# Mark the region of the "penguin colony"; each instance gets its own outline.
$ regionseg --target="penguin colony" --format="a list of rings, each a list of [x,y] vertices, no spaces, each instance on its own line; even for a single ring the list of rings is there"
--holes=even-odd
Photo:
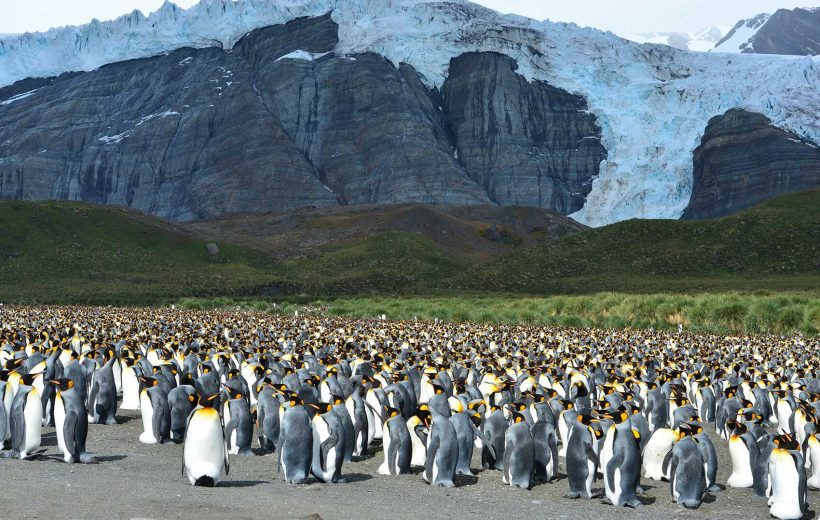
[[[0,311],[0,429],[4,458],[32,459],[42,454],[41,427],[54,425],[61,457],[67,463],[96,463],[86,446],[89,425],[116,425],[117,409],[139,410],[144,430],[134,442],[149,444],[183,443],[182,475],[193,485],[214,486],[229,474],[231,457],[274,452],[279,477],[291,483],[343,481],[345,465],[360,457],[381,456],[380,475],[400,475],[419,467],[421,477],[434,486],[454,487],[457,475],[470,475],[474,450],[479,450],[484,477],[523,489],[556,480],[560,459],[564,459],[567,479],[551,484],[565,486],[568,499],[593,499],[595,481],[603,481],[603,500],[617,506],[640,506],[640,476],[668,483],[671,501],[686,508],[698,508],[710,493],[719,493],[722,484],[751,490],[777,519],[801,519],[807,512],[807,488],[820,489],[820,386],[817,338],[743,338],[655,332],[489,326],[291,317],[229,312],[5,306]],[[716,482],[718,459],[708,431],[728,445],[733,472],[726,483]]]

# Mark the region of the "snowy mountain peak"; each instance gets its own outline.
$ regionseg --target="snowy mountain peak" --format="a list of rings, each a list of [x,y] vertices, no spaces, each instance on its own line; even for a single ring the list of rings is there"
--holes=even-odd
[[[705,52],[711,50],[715,45],[730,29],[730,27],[712,26],[693,33],[675,32],[642,33],[624,36],[629,40],[639,43],[646,43],[667,45],[674,48],[685,50],[700,52]]]
[[[755,35],[758,31],[770,18],[772,14],[762,13],[751,18],[739,21],[715,46],[714,51],[719,52],[739,53],[748,49],[753,51],[753,40]]]

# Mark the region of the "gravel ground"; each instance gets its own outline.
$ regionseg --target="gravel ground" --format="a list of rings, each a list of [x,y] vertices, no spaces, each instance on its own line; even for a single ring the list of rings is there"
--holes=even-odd
[[[419,475],[381,476],[375,472],[382,459],[380,447],[374,457],[345,465],[342,472],[347,482],[335,484],[310,483],[302,486],[286,484],[276,472],[275,456],[231,457],[231,474],[216,488],[194,488],[181,473],[181,446],[147,446],[138,442],[142,422],[137,412],[121,412],[116,426],[90,425],[88,448],[101,462],[96,465],[67,465],[60,460],[53,428],[44,429],[43,445],[49,449],[43,458],[31,461],[0,459],[0,518],[73,519],[186,519],[325,518],[411,518],[415,519],[462,518],[527,518],[531,519],[590,518],[606,515],[608,519],[676,518],[769,519],[767,500],[755,497],[750,489],[717,492],[698,511],[688,511],[672,503],[667,483],[645,481],[644,506],[634,510],[605,505],[599,500],[571,500],[563,497],[568,485],[562,473],[556,483],[536,485],[530,492],[503,486],[499,471],[480,472],[477,477],[460,477],[455,490],[430,487]],[[731,466],[726,441],[713,438],[719,455],[719,483],[724,483],[730,474]],[[810,510],[817,501],[818,491],[809,491]],[[817,516],[812,509],[807,518]],[[595,486],[602,491],[602,480]],[[479,466],[477,456],[472,467]]]

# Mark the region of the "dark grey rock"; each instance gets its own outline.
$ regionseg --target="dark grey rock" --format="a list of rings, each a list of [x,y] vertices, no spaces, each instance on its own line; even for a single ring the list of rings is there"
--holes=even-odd
[[[820,185],[820,147],[790,132],[774,127],[764,115],[733,108],[724,114],[711,119],[699,146],[694,152],[694,182],[692,196],[682,218],[695,219],[719,217],[745,209],[777,195],[809,189]]]
[[[600,144],[600,131],[584,100],[542,82],[529,83],[515,72],[515,60],[495,53],[471,54],[453,60],[452,74],[441,92],[427,88],[415,69],[405,64],[397,67],[378,54],[339,56],[332,52],[338,41],[338,27],[328,15],[252,31],[229,52],[220,48],[180,49],[167,55],[112,64],[92,72],[66,74],[57,78],[25,80],[0,90],[1,100],[38,88],[31,96],[0,106],[0,197],[12,199],[65,199],[124,206],[172,220],[194,220],[229,214],[278,212],[301,208],[376,203],[489,204],[535,206],[567,213],[580,209],[606,152]],[[282,58],[297,49],[315,54],[313,61]]]
[[[587,112],[587,105],[583,98],[539,81],[530,82],[516,73],[516,63],[512,58],[496,53],[468,53],[451,60],[449,76],[442,89],[444,104],[457,144],[459,158],[470,176],[487,190],[491,199],[502,205],[532,206],[552,209],[565,215],[581,209],[591,188],[591,184],[607,154],[600,141],[601,131],[594,116]]]
[[[718,45],[733,36],[735,32],[745,25],[751,28],[760,27],[749,43],[743,45],[741,52],[746,53],[792,55],[820,55],[820,8],[808,9],[796,9],[780,9],[766,19],[763,15],[739,22],[735,27]]]
[[[216,243],[208,243],[206,246],[207,252],[208,250],[209,255],[213,256],[217,256],[218,255],[220,251]]]

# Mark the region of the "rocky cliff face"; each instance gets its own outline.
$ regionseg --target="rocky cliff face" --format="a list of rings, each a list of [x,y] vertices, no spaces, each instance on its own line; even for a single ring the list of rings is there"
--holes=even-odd
[[[539,81],[529,82],[515,72],[516,64],[512,58],[496,53],[467,53],[451,61],[449,76],[443,87],[444,107],[456,138],[458,155],[470,176],[487,191],[492,200],[503,205],[546,207],[567,214],[577,211],[583,206],[601,162],[607,155],[601,144],[601,131],[592,115],[588,113],[585,99]]]
[[[66,199],[127,206],[173,220],[190,220],[225,214],[279,211],[308,206],[406,202],[521,205],[542,207],[568,213],[580,209],[605,153],[595,118],[587,112],[585,100],[539,81],[529,83],[515,72],[515,60],[493,53],[473,53],[454,60],[452,73],[442,90],[428,88],[410,65],[396,66],[378,54],[336,55],[337,26],[330,16],[301,19],[251,32],[227,52],[219,48],[181,49],[162,56],[107,65],[95,71],[42,80],[26,80],[0,90],[0,158],[0,197],[22,199]]]
[[[799,9],[781,9],[772,14],[761,14],[749,19],[739,21],[735,26],[714,48],[720,52],[734,52],[764,54],[795,55],[820,55],[820,8]]]
[[[734,108],[721,116],[717,116],[710,121],[700,145],[694,152],[694,185],[689,205],[684,212],[683,218],[692,219],[710,218],[725,215],[750,207],[775,195],[799,191],[820,185],[820,147],[804,140],[794,134],[772,126],[770,120],[762,115]]]
[[[798,9],[790,10],[782,9],[775,12],[763,26],[757,32],[748,51],[760,54],[808,55],[820,55],[820,9]]]

